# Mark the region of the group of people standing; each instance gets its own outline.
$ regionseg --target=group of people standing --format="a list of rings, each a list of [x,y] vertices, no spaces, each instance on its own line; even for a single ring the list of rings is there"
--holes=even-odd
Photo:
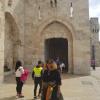
[[[33,67],[32,72],[32,78],[34,81],[34,97],[33,97],[34,99],[41,98],[41,100],[60,100],[61,92],[60,87],[62,83],[61,82],[61,74],[58,69],[57,63],[53,60],[47,60],[45,64],[41,61],[40,62],[39,60],[37,65]],[[21,98],[25,96],[22,95],[22,87],[24,83],[22,82],[20,76],[21,78],[21,76],[24,72],[24,68],[23,68],[21,63],[19,60],[16,64],[15,73],[16,71],[16,81],[17,85],[16,89],[17,93],[17,97]],[[37,93],[37,88],[39,84],[39,90]],[[26,76],[27,78],[28,73]]]

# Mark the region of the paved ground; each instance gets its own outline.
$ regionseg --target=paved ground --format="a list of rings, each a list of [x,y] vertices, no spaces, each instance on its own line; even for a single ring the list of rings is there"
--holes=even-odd
[[[89,76],[83,76],[67,75],[63,75],[63,79],[62,83],[63,83],[61,87],[61,90],[63,94],[64,98],[64,100],[100,100],[100,67],[95,70],[97,71],[91,71],[91,75]],[[0,100],[16,100],[15,97],[16,93],[15,89],[16,85],[15,86],[14,76],[10,76],[5,78],[5,82],[4,84],[0,84]],[[23,91],[25,96],[25,100],[32,100],[33,96],[33,87],[31,77],[23,88]]]

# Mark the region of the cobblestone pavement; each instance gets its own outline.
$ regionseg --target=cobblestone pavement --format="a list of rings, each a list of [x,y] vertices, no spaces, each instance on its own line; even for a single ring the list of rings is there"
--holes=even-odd
[[[68,75],[64,75],[61,77],[63,77],[61,89],[62,93],[64,97],[64,100],[100,100],[100,67],[97,67],[95,71],[91,70],[91,75],[89,76],[82,76]],[[16,85],[14,80],[14,76],[9,76],[5,78],[5,83],[1,84],[0,85],[0,100],[16,100],[15,97],[16,93],[15,89]],[[24,85],[23,89],[23,93],[25,96],[24,100],[32,100],[33,98],[33,82],[30,77],[29,79],[25,85]]]

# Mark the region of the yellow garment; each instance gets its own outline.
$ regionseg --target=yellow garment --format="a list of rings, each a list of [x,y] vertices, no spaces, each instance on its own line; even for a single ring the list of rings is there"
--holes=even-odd
[[[37,77],[41,77],[41,75],[42,67],[37,68],[39,67],[35,67],[33,68],[34,74],[34,76]]]

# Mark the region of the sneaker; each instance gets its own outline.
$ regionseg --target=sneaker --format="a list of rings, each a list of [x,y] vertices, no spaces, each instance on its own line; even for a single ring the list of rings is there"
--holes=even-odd
[[[40,96],[42,95],[38,94],[38,98],[42,97]]]
[[[34,95],[34,99],[37,99],[36,95],[35,97]]]
[[[19,98],[19,94],[17,94],[16,97],[17,100]]]
[[[19,98],[24,98],[24,96],[22,95],[20,95]]]
[[[16,99],[18,99],[20,97],[16,95]]]

